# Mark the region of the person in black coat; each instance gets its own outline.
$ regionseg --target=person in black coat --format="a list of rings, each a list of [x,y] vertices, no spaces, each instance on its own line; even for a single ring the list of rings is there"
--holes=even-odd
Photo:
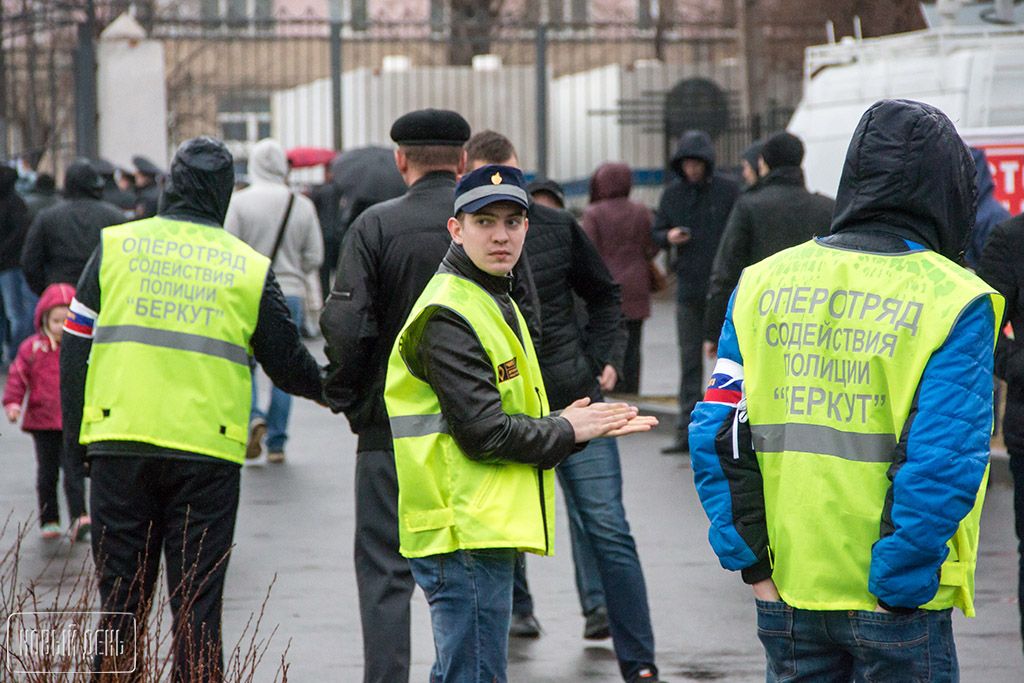
[[[59,282],[77,283],[89,258],[99,243],[101,228],[125,222],[124,214],[114,206],[102,201],[103,181],[89,160],[82,159],[71,163],[65,173],[64,201],[39,212],[31,224],[21,254],[21,265],[30,288],[39,296],[48,285]]]
[[[0,299],[3,303],[4,316],[0,316],[0,339],[5,341],[8,361],[12,361],[21,342],[33,332],[33,318],[36,299],[28,289],[18,260],[29,223],[27,206],[15,190],[18,174],[16,170],[7,166],[0,166]],[[2,324],[5,316],[9,325],[9,330]]]
[[[1007,382],[1006,404],[1003,425],[1004,439],[1009,455],[1014,488],[1014,510],[1019,559],[1018,596],[1021,636],[1024,641],[1024,214],[997,225],[990,233],[979,260],[977,274],[1005,297],[1004,322],[1010,322],[1009,328],[1004,328],[996,344],[994,369],[996,376]]]
[[[801,166],[805,148],[798,137],[784,131],[775,134],[765,142],[759,154],[760,180],[739,197],[730,215],[713,263],[706,305],[704,332],[706,356],[713,357],[725,317],[729,299],[743,269],[773,254],[828,232],[835,203],[831,198],[807,191]]]
[[[703,363],[702,348],[705,302],[713,261],[728,218],[739,193],[738,184],[715,172],[715,154],[710,137],[704,131],[688,131],[683,135],[671,160],[671,168],[677,177],[670,182],[663,192],[657,209],[652,230],[655,243],[661,247],[675,249],[675,269],[677,276],[677,337],[680,354],[679,416],[675,442],[662,451],[666,453],[681,453],[688,451],[687,436],[690,412],[703,395]]]

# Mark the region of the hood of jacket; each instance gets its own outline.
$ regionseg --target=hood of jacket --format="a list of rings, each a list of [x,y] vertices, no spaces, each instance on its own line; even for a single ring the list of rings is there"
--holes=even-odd
[[[233,157],[224,144],[218,140],[204,136],[188,140],[181,144],[175,154],[160,200],[159,215],[223,226],[234,185]]]
[[[5,198],[14,192],[18,177],[18,173],[15,169],[5,165],[0,165],[0,198]]]
[[[975,221],[976,202],[975,167],[971,154],[946,115],[933,106],[909,100],[883,100],[871,106],[862,117],[851,140],[840,181],[831,233],[857,229],[881,230],[920,243],[952,260],[958,260],[964,250]]]
[[[90,160],[79,159],[69,165],[66,169],[64,183],[64,196],[69,199],[82,198],[100,199],[102,195],[103,181]]]
[[[707,164],[705,179],[710,179],[714,172],[715,164],[715,152],[711,138],[706,132],[698,130],[692,130],[684,133],[679,142],[671,159],[670,165],[673,171],[685,180],[682,169],[682,161],[687,158],[699,159]]]
[[[590,202],[616,198],[629,197],[632,185],[632,173],[628,164],[617,162],[603,163],[595,172],[590,183]]]
[[[984,151],[980,149],[972,147],[970,149],[976,168],[976,182],[978,193],[978,199],[979,203],[984,199],[991,196],[995,189],[995,184],[988,164],[986,155]]]
[[[36,305],[34,313],[34,326],[36,330],[42,331],[43,318],[47,312],[56,307],[61,305],[70,306],[72,300],[75,294],[75,287],[68,283],[55,283],[48,286],[41,295]]]
[[[248,171],[250,178],[255,182],[259,181],[285,185],[289,167],[287,157],[280,143],[273,139],[267,138],[255,143],[249,158]]]

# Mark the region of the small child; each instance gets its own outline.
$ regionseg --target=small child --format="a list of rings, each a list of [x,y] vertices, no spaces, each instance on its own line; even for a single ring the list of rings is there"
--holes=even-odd
[[[37,459],[37,489],[42,538],[49,540],[58,539],[61,533],[57,488],[60,468],[64,468],[64,488],[72,521],[70,531],[71,540],[83,540],[89,532],[91,521],[86,513],[84,487],[84,468],[81,462],[69,463],[64,457],[60,395],[59,353],[64,324],[75,291],[73,286],[65,283],[51,284],[41,296],[35,310],[34,322],[37,333],[26,339],[20,346],[15,360],[10,367],[8,380],[1,400],[8,419],[15,423],[22,414],[22,405],[28,395],[21,428],[33,436]]]

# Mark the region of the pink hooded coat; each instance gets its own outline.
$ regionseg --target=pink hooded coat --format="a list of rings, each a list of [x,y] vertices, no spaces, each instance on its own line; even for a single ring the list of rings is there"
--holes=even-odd
[[[21,405],[28,395],[22,418],[22,430],[27,431],[62,430],[60,391],[59,346],[52,341],[43,328],[43,318],[48,311],[59,305],[70,305],[75,292],[73,285],[56,282],[45,289],[36,306],[34,318],[36,333],[28,338],[20,345],[15,361],[11,364],[2,399],[3,406],[12,404]]]

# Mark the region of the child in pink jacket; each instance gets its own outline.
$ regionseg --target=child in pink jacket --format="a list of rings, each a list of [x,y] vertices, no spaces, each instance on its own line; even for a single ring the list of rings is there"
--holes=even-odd
[[[84,494],[84,468],[81,462],[71,463],[64,458],[60,394],[59,354],[64,322],[75,291],[73,286],[63,283],[48,286],[36,305],[34,320],[36,332],[20,345],[15,361],[11,364],[2,402],[8,419],[14,423],[22,416],[22,429],[33,436],[37,459],[37,489],[42,538],[51,540],[61,536],[60,517],[57,496],[57,487],[60,469],[64,469],[64,488],[71,520],[70,536],[74,540],[82,540],[88,533],[92,522],[86,512]]]

